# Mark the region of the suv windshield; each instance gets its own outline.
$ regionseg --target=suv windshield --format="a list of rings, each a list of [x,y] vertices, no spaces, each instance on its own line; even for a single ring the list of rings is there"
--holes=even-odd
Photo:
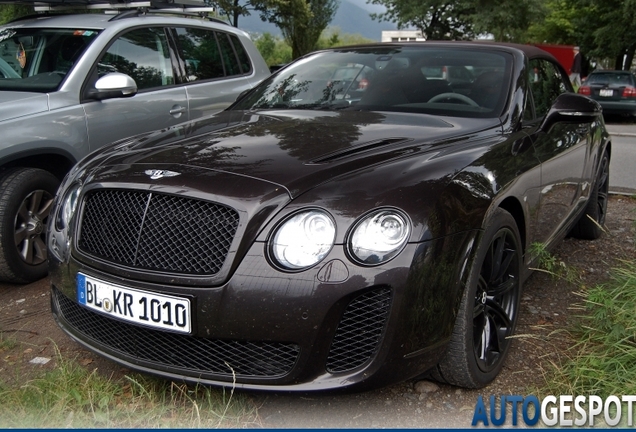
[[[39,92],[49,92],[57,90],[62,81],[89,44],[95,39],[99,32],[94,30],[74,29],[55,29],[3,28],[0,32],[0,90]]]
[[[315,53],[292,64],[267,80],[235,104],[231,109],[244,110],[272,109],[369,110],[411,112],[466,117],[498,117],[504,108],[509,92],[512,60],[511,55],[498,51],[418,46],[414,47],[360,48],[347,48]],[[475,72],[474,80],[456,81],[449,73],[433,78],[427,76],[427,72],[437,70],[451,69]]]

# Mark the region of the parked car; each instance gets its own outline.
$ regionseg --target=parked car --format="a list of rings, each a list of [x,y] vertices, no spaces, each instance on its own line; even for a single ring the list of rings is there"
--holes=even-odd
[[[379,386],[428,373],[442,381],[459,386],[482,387],[495,378],[503,366],[520,312],[521,289],[533,263],[530,246],[538,242],[550,251],[566,234],[592,239],[599,237],[606,213],[611,146],[598,103],[573,91],[566,73],[551,55],[535,47],[476,43],[427,42],[344,47],[308,54],[270,77],[221,114],[131,138],[101,149],[75,167],[60,188],[49,225],[52,307],[58,325],[82,345],[125,366],[177,380],[248,388],[298,390]],[[469,95],[442,90],[422,74],[423,67],[436,62],[490,72]],[[336,71],[359,64],[375,71],[363,95],[349,98],[335,94],[316,71],[324,67]],[[529,80],[536,67],[540,81]]]
[[[632,116],[636,116],[636,76],[631,71],[602,70],[593,72],[587,77],[582,86],[578,89],[578,93],[588,96],[597,101],[601,104],[604,113],[613,114],[624,114]]]
[[[23,283],[45,277],[47,270],[46,228],[53,197],[61,180],[74,164],[91,151],[121,138],[161,128],[215,113],[229,106],[240,93],[253,87],[269,74],[268,68],[245,32],[219,22],[130,10],[113,15],[95,14],[46,15],[18,20],[0,27],[0,128],[3,138],[0,150],[0,281]]]

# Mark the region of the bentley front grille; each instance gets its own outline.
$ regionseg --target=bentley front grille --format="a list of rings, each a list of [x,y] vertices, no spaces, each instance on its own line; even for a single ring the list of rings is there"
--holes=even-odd
[[[81,218],[78,250],[92,257],[136,268],[192,275],[214,275],[220,270],[224,263],[239,224],[239,215],[234,209],[219,204],[186,197],[132,190],[104,189],[87,193],[85,198]]]

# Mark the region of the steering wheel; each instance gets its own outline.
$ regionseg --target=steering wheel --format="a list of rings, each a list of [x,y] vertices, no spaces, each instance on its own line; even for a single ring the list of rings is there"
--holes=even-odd
[[[479,105],[473,100],[467,96],[459,93],[448,92],[442,93],[432,97],[428,102],[430,103],[434,102],[438,102],[445,99],[452,99],[457,100],[471,106],[479,107]]]

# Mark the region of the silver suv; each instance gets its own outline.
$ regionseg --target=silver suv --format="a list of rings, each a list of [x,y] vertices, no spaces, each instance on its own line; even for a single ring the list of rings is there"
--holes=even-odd
[[[144,9],[124,11],[114,15],[90,14],[46,15],[14,21],[0,28],[0,210],[0,281],[26,283],[43,277],[47,271],[46,227],[52,202],[60,181],[75,163],[90,152],[108,143],[133,135],[170,126],[220,111],[234,102],[240,93],[253,87],[270,74],[267,66],[246,33],[221,22],[156,13]]]

